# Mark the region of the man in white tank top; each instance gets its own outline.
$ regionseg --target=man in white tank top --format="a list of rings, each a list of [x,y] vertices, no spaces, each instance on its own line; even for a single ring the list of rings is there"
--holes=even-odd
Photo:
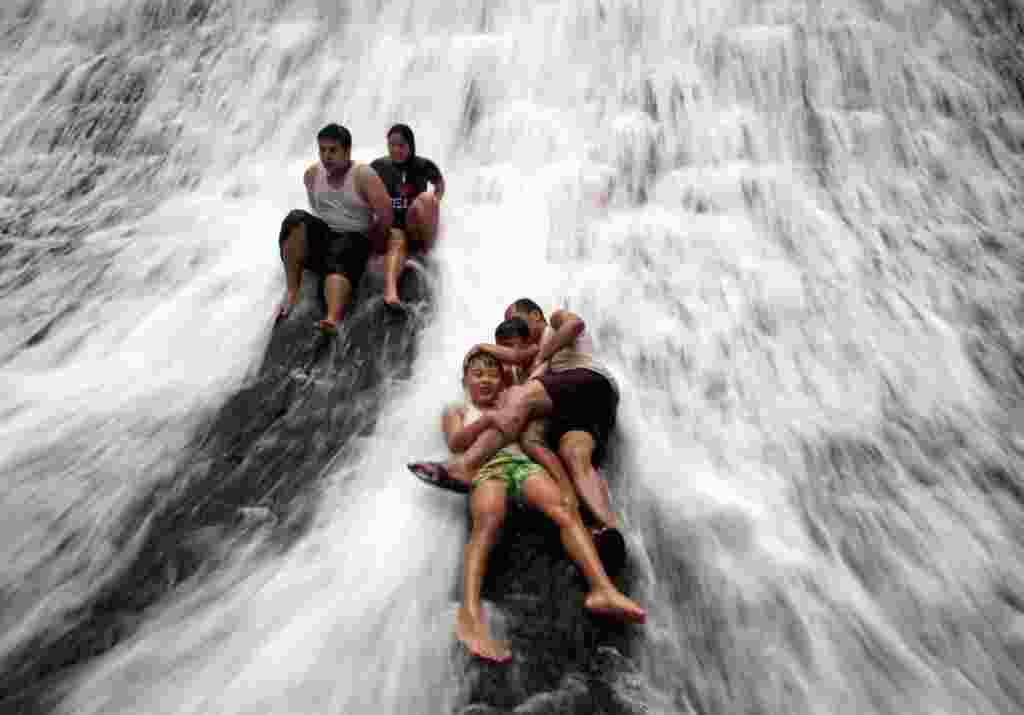
[[[279,245],[286,276],[287,296],[278,309],[277,319],[286,318],[298,300],[304,268],[324,276],[327,310],[318,327],[326,334],[336,334],[338,324],[365,270],[373,236],[388,236],[393,219],[391,200],[382,181],[368,165],[355,163],[351,158],[352,135],[346,128],[336,124],[328,124],[317,135],[320,161],[306,168],[304,181],[312,213],[295,209],[283,220],[279,236]]]

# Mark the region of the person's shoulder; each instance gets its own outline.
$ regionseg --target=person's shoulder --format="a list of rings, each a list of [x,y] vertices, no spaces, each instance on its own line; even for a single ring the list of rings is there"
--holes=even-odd
[[[390,158],[386,156],[384,156],[373,160],[370,164],[370,167],[376,171],[380,171],[382,169],[390,168],[392,162]]]
[[[320,166],[320,162],[311,162],[306,167],[303,174],[303,178],[307,185],[311,183],[316,177],[319,172]]]
[[[440,175],[440,170],[437,164],[432,160],[428,158],[420,156],[415,156],[414,160],[418,169],[423,173]]]

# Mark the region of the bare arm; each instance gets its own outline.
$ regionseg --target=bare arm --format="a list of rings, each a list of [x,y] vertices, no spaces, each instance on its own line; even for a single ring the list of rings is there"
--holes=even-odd
[[[469,448],[482,433],[494,426],[491,417],[486,413],[468,426],[464,424],[465,415],[463,407],[448,407],[443,414],[442,428],[445,433],[449,449],[454,452],[462,452]]]
[[[391,199],[383,182],[374,170],[367,165],[359,165],[358,169],[360,173],[356,177],[357,187],[361,195],[375,213],[375,222],[370,233],[379,233],[387,235],[393,223],[393,212]]]
[[[551,326],[554,332],[542,341],[540,350],[533,362],[534,366],[547,361],[558,351],[574,342],[585,331],[585,323],[580,317],[566,310],[556,310],[551,317]]]
[[[310,208],[315,210],[313,195],[313,187],[316,175],[319,169],[319,164],[315,163],[311,164],[304,170],[303,181],[305,187]]]

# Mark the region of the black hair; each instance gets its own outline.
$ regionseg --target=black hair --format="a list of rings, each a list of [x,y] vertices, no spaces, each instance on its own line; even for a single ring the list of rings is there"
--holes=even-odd
[[[322,128],[317,135],[317,140],[337,141],[344,149],[351,149],[352,143],[352,137],[350,131],[345,127],[335,123],[330,123]]]
[[[465,376],[473,363],[478,361],[483,363],[487,367],[496,368],[501,369],[501,362],[492,354],[481,349],[473,349],[465,357],[463,363],[463,376]]]
[[[399,123],[392,126],[388,131],[386,135],[389,138],[392,133],[399,133],[409,146],[410,148],[410,152],[408,161],[412,159],[416,155],[415,140],[414,134],[411,128],[407,125]]]
[[[541,318],[546,320],[544,313],[540,306],[535,302],[528,298],[520,298],[510,305],[510,310],[517,312],[525,312],[528,314],[537,311],[541,316]]]
[[[520,317],[514,317],[509,319],[505,320],[496,327],[494,335],[496,340],[504,338],[520,338],[528,341],[530,335],[530,331],[528,323]]]

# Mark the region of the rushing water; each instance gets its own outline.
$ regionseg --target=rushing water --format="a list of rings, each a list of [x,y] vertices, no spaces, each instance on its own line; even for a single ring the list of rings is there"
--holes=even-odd
[[[215,576],[164,601],[130,637],[80,671],[62,707],[66,713],[440,713],[461,707],[461,671],[450,655],[452,600],[465,519],[460,501],[414,487],[403,469],[406,458],[442,452],[436,413],[456,391],[461,353],[489,334],[507,301],[524,294],[583,314],[623,386],[621,478],[615,486],[639,569],[638,593],[652,617],[635,635],[636,697],[650,712],[773,713],[1006,713],[1024,710],[1024,454],[1020,267],[1024,264],[1024,14],[1019,3],[731,1],[367,2],[352,8],[321,0],[7,0],[0,9],[0,297],[0,595],[0,658],[69,620],[132,554],[118,523],[170,475],[193,430],[252,372],[269,337],[271,310],[283,286],[274,242],[280,216],[305,200],[299,177],[320,125],[337,120],[352,128],[359,159],[384,153],[384,129],[395,120],[413,125],[420,150],[447,173],[439,303],[410,380],[396,386],[374,434],[334,470],[315,524],[296,546],[275,558],[252,559],[242,546]]]

